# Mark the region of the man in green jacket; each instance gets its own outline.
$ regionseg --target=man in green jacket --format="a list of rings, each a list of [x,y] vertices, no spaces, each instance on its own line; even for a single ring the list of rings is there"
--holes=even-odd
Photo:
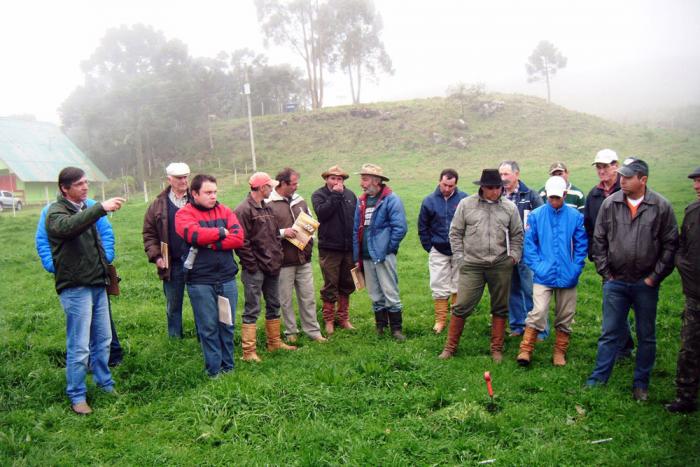
[[[109,283],[105,253],[95,225],[98,220],[107,213],[118,210],[125,201],[123,198],[112,198],[101,203],[96,203],[88,208],[85,202],[88,194],[88,182],[84,170],[74,167],[66,167],[59,173],[58,184],[61,195],[49,208],[46,219],[46,227],[55,268],[55,286],[66,316],[66,362],[67,394],[71,402],[71,408],[76,414],[85,415],[93,412],[85,400],[87,391],[85,380],[90,360],[94,380],[99,388],[108,393],[114,393],[114,384],[108,364],[111,335],[106,287]]]

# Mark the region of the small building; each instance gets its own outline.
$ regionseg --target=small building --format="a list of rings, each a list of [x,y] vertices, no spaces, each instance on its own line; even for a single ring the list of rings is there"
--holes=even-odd
[[[54,200],[57,192],[58,173],[65,167],[74,166],[83,169],[91,182],[107,182],[108,178],[104,174],[57,126],[51,123],[0,118],[0,189],[10,191],[26,205],[44,204]]]

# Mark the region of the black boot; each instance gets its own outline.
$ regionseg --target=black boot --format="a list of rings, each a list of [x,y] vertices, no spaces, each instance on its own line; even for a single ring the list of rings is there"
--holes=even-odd
[[[402,332],[402,311],[392,312],[388,313],[388,316],[390,323],[392,333],[392,337],[398,341],[405,341],[406,339],[405,335]]]
[[[684,399],[677,399],[672,402],[665,405],[666,410],[672,413],[691,413],[697,411],[697,406],[695,402]]]
[[[379,336],[383,336],[385,328],[389,325],[388,311],[384,310],[376,311],[375,312],[376,331]]]

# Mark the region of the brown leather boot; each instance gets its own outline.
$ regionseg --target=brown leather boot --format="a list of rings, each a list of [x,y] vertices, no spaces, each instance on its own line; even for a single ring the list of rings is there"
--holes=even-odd
[[[339,326],[344,329],[351,330],[355,330],[354,326],[350,323],[349,318],[349,296],[347,295],[339,294],[338,299],[338,308],[337,312],[339,319]]]
[[[433,327],[433,331],[437,334],[440,334],[444,329],[446,325],[449,303],[449,299],[434,299],[435,323]]]
[[[506,318],[502,317],[492,316],[491,337],[491,343],[490,347],[492,359],[496,363],[501,363],[505,336]]]
[[[242,326],[242,347],[243,353],[242,360],[247,361],[259,362],[261,361],[256,352],[256,323],[248,324],[243,323]]]
[[[530,327],[526,327],[524,331],[522,340],[519,349],[519,353],[517,356],[517,362],[522,366],[527,366],[530,364],[533,352],[536,344],[538,332],[535,328]]]
[[[279,350],[287,350],[289,351],[298,349],[296,346],[290,346],[282,342],[280,335],[280,318],[270,320],[266,320],[267,348],[268,352],[273,352]]]
[[[457,350],[460,338],[464,328],[465,321],[465,317],[460,317],[452,315],[449,323],[447,340],[444,349],[438,358],[443,359],[448,359],[454,356]]]
[[[457,293],[452,293],[450,299],[450,305],[452,308],[456,304],[457,298]]]
[[[324,301],[323,304],[322,311],[326,334],[330,337],[334,332],[334,323],[335,307],[335,303],[331,302]]]
[[[566,361],[565,357],[568,348],[570,335],[562,331],[558,330],[556,332],[556,340],[554,345],[553,356],[553,366],[566,366]]]

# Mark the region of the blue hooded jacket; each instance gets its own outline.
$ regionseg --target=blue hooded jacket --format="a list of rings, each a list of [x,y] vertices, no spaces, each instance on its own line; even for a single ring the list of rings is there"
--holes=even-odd
[[[46,228],[46,217],[48,209],[50,205],[48,205],[43,208],[40,215],[35,236],[35,241],[36,249],[45,270],[50,273],[55,273],[51,249]],[[111,264],[115,255],[114,243],[115,243],[112,227],[107,216],[103,216],[96,222],[96,227],[100,237],[105,254],[106,261]],[[87,208],[93,205],[97,202],[89,198],[86,202]]]
[[[367,243],[370,256],[374,262],[383,262],[388,254],[397,254],[400,243],[407,233],[407,223],[404,208],[400,199],[388,186],[384,186],[378,202],[372,215],[371,222],[367,229],[363,229],[363,235],[367,235]],[[353,232],[353,257],[355,262],[360,260],[362,246],[360,235],[361,226],[364,222],[363,205],[366,201],[366,195],[362,194],[359,199],[355,210]]]
[[[577,210],[564,204],[560,209],[555,209],[548,203],[531,212],[528,218],[528,226],[525,233],[524,262],[533,271],[535,283],[554,288],[571,288],[577,285],[579,277],[582,272],[588,249],[588,242],[583,222],[583,218]]]
[[[438,252],[448,256],[452,255],[449,238],[449,232],[451,223],[458,205],[460,201],[469,195],[464,192],[456,189],[452,196],[445,200],[438,186],[434,192],[429,195],[423,200],[420,211],[418,221],[418,231],[421,244],[426,251],[430,252],[431,248],[435,247]]]

